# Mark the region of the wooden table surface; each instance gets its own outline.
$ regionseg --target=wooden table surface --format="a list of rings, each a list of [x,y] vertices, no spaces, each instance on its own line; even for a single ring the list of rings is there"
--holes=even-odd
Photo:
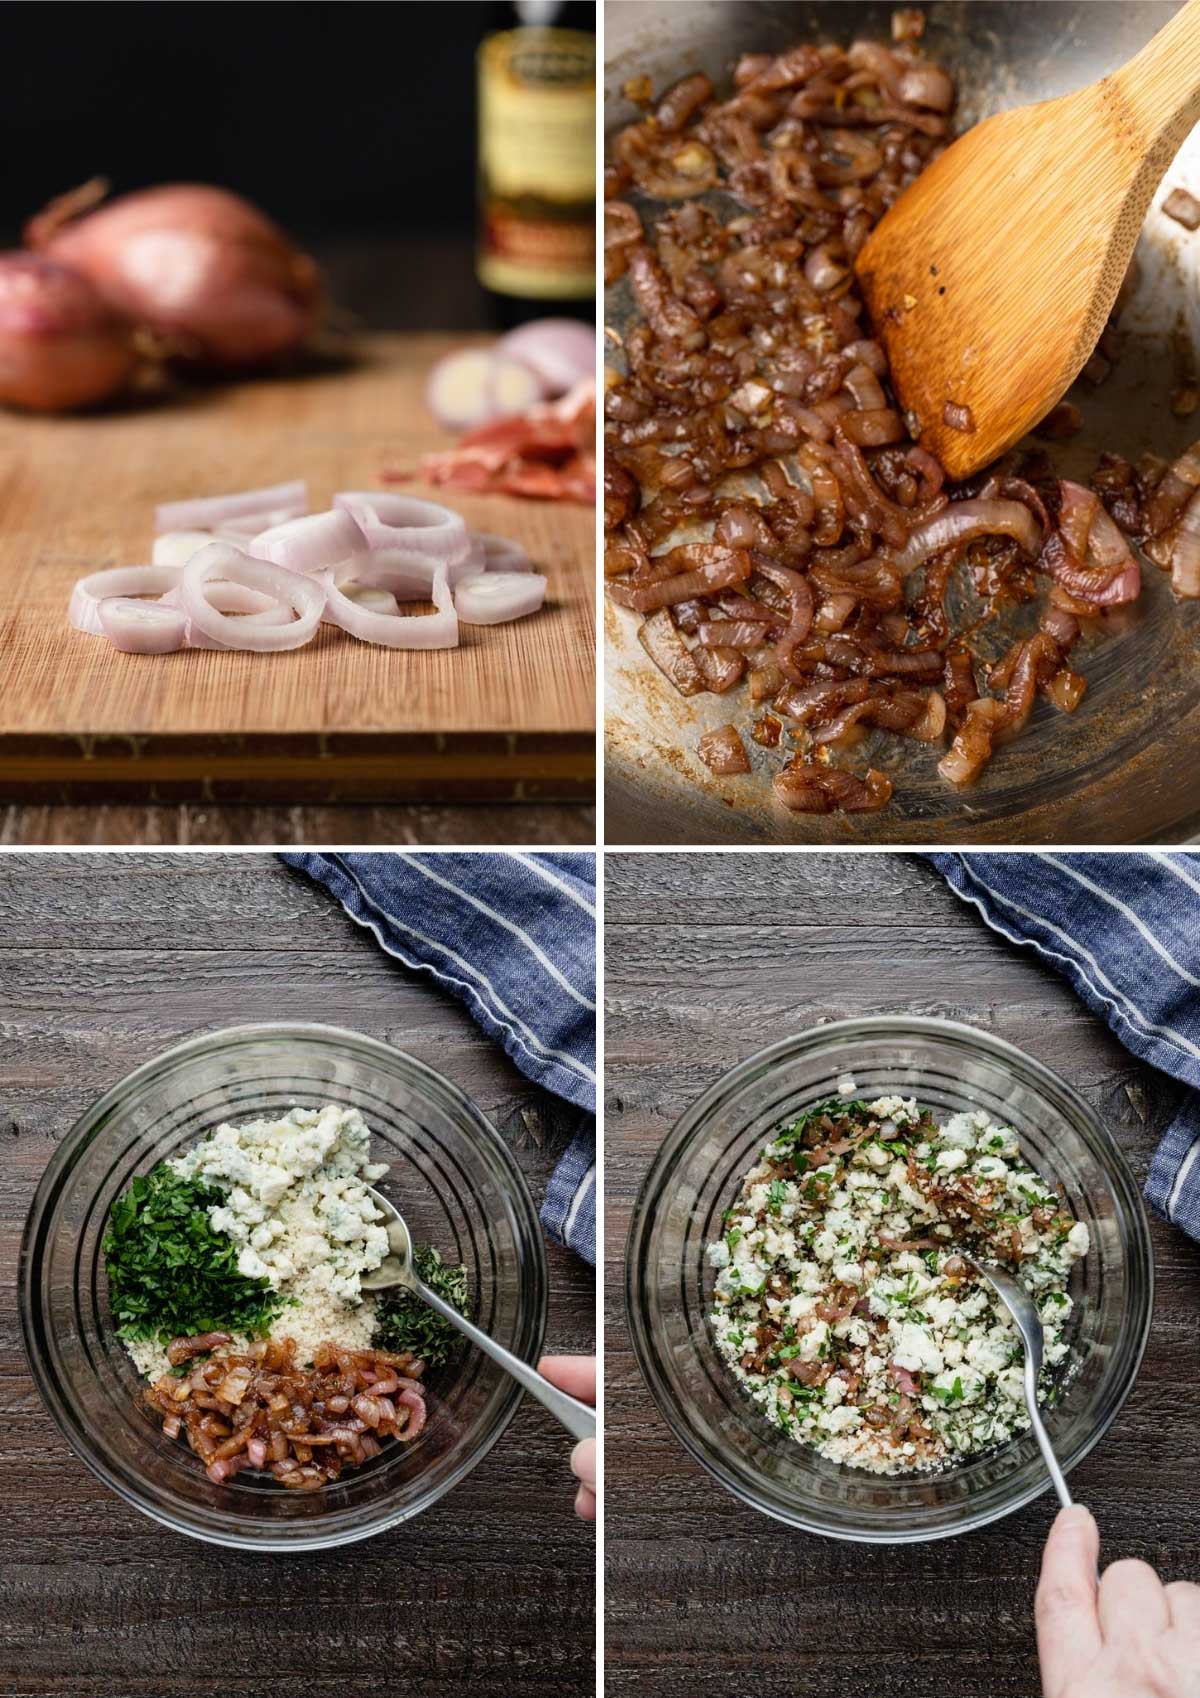
[[[463,1483],[426,1517],[378,1538],[323,1555],[289,1558],[217,1550],[160,1528],[112,1495],[72,1455],[45,1413],[28,1374],[14,1316],[17,1250],[25,1213],[51,1150],[93,1096],[159,1049],[200,1028],[278,1017],[321,1019],[396,1041],[465,1088],[511,1144],[538,1200],[578,1115],[528,1083],[457,1002],[396,967],[320,888],[268,856],[37,856],[11,853],[0,859],[0,1115],[5,1158],[0,1170],[0,1698],[162,1698],[214,1692],[250,1698],[337,1698],[377,1689],[441,1698],[581,1698],[594,1692],[594,1535],[573,1516],[568,1438],[540,1408],[526,1399],[501,1442]],[[550,1245],[549,1349],[591,1353],[594,1342],[593,1277],[577,1258]]]
[[[125,802],[87,805],[15,803],[0,809],[0,847],[82,845],[122,847],[141,845],[169,847],[250,845],[267,847],[504,845],[589,846],[596,842],[596,811],[593,806],[571,803],[382,806],[224,805],[201,803],[142,805]]]
[[[1032,1622],[1033,1588],[1053,1505],[1046,1499],[973,1535],[923,1546],[871,1548],[794,1533],[741,1505],[688,1458],[660,1418],[635,1366],[624,1320],[622,1256],[631,1208],[654,1152],[683,1107],[737,1060],[775,1038],[824,1018],[902,1011],[967,1020],[1019,1044],[1065,1074],[1104,1118],[1143,1178],[1157,1138],[1180,1100],[1180,1087],[1133,1060],[1055,974],[995,936],[918,857],[891,855],[612,855],[606,861],[606,1430],[607,1694],[655,1698],[1035,1698],[1039,1691]],[[1159,1281],[1152,1337],[1136,1387],[1103,1443],[1072,1475],[1072,1486],[1099,1516],[1105,1561],[1137,1555],[1173,1578],[1200,1579],[1200,1398],[1200,1246],[1155,1218],[1151,1221]]]

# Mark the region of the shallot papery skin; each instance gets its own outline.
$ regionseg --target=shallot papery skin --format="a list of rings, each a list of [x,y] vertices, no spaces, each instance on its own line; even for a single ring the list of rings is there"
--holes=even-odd
[[[316,329],[320,299],[319,277],[313,260],[296,249],[273,222],[247,201],[225,189],[198,184],[170,184],[130,193],[74,216],[87,190],[62,197],[29,223],[25,236],[30,247],[86,275],[114,310],[152,329],[189,361],[219,367],[254,366],[276,360],[300,347]]]
[[[459,617],[465,624],[488,625],[502,623],[519,618],[536,611],[543,605],[548,580],[544,576],[526,572],[486,571],[461,579],[454,589],[454,604]]]
[[[303,480],[228,495],[191,498],[159,504],[155,509],[155,529],[157,533],[193,530],[212,530],[223,524],[258,517],[256,533],[266,528],[267,521],[263,515],[273,515],[281,509],[290,509],[299,504],[302,512],[307,511],[307,485]]]
[[[390,482],[402,482],[418,474],[424,481],[479,493],[502,493],[537,499],[561,499],[590,503],[595,500],[595,379],[588,377],[558,400],[539,403],[522,413],[486,423],[464,433],[454,449],[422,455],[418,473],[396,467],[386,467],[383,476]]]
[[[28,253],[0,253],[0,404],[33,411],[52,412],[74,410],[109,399],[122,388],[134,367],[135,355],[129,328],[85,277],[55,261]]]
[[[311,639],[320,623],[326,599],[322,587],[311,579],[268,562],[249,557],[229,543],[215,543],[192,558],[183,569],[180,585],[189,625],[226,648],[244,648],[262,652],[299,648]],[[286,625],[250,625],[246,619],[235,619],[218,611],[207,598],[206,587],[213,578],[235,583],[283,601],[297,616]]]

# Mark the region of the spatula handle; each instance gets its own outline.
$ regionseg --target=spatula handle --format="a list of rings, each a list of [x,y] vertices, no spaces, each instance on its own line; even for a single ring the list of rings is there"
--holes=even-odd
[[[1200,121],[1200,0],[1186,0],[1174,17],[1119,71],[1109,79],[1120,101],[1120,118],[1129,144],[1142,153],[1147,176],[1154,175],[1147,201],[1191,129]]]

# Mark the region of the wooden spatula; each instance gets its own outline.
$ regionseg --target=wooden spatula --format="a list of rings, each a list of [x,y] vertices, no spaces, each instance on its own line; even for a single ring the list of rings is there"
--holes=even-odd
[[[865,243],[856,262],[876,334],[884,340],[900,404],[920,421],[920,441],[956,479],[976,471],[1012,445],[1057,403],[1091,354],[1115,301],[1154,191],[1200,113],[1200,0],[1188,0],[1174,18],[1122,69],[1069,96],[996,114],[963,135],[906,191]],[[946,423],[946,411],[968,425],[965,430]]]

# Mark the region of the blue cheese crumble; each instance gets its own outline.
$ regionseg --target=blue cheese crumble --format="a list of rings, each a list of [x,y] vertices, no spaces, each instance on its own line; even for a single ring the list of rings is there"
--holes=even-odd
[[[361,1275],[378,1267],[389,1251],[383,1216],[366,1189],[388,1172],[387,1164],[370,1161],[370,1129],[358,1109],[328,1105],[318,1109],[296,1108],[277,1118],[260,1119],[238,1126],[223,1124],[187,1153],[169,1163],[182,1177],[199,1179],[225,1193],[223,1202],[208,1209],[210,1225],[238,1245],[237,1268],[246,1277],[263,1278],[291,1300],[272,1326],[272,1337],[296,1339],[298,1361],[307,1362],[319,1344],[328,1339],[349,1349],[369,1348],[375,1325],[375,1299],[361,1291]],[[130,1348],[138,1371],[152,1380],[167,1369],[166,1355],[154,1341]]]
[[[1089,1250],[1088,1227],[1074,1219],[1053,1189],[1021,1158],[1016,1132],[977,1110],[956,1114],[940,1125],[912,1099],[889,1095],[870,1103],[846,1100],[846,1080],[838,1080],[839,1096],[803,1114],[762,1150],[707,1257],[716,1272],[710,1321],[719,1353],[769,1421],[832,1461],[889,1474],[932,1468],[999,1445],[1027,1428],[1020,1335],[1000,1298],[954,1251],[955,1243],[981,1261],[998,1260],[1013,1271],[1037,1301],[1047,1346],[1039,1402],[1052,1398],[1069,1348],[1063,1336],[1073,1303],[1067,1291],[1072,1268]]]

